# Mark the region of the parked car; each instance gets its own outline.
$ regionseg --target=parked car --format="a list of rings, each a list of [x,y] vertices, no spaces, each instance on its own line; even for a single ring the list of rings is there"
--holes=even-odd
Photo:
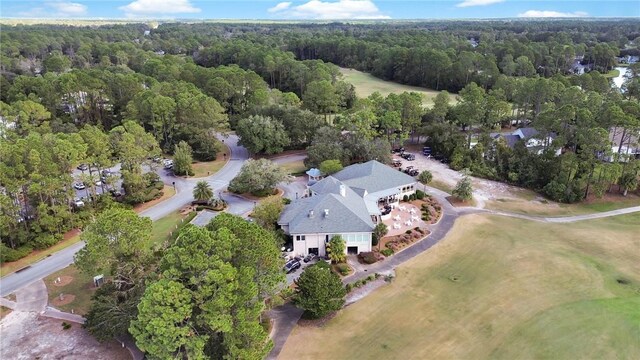
[[[312,253],[310,253],[305,257],[303,261],[306,263],[310,262],[311,261],[315,261],[313,260],[317,259],[317,255]]]
[[[415,160],[415,155],[410,153],[405,153],[401,154],[401,157],[408,161],[412,161]]]
[[[84,206],[85,204],[83,200],[79,198],[74,198],[73,202],[72,202],[74,207],[79,208]]]
[[[401,148],[396,148],[391,151],[394,153],[398,153],[400,154],[404,153],[405,150],[404,147],[399,147]]]
[[[122,193],[119,191],[115,189],[110,189],[109,192],[113,197],[117,198],[122,196]]]
[[[77,182],[73,184],[73,187],[77,190],[84,190],[86,187],[84,183],[80,182]]]
[[[289,261],[284,265],[284,269],[287,274],[293,272],[299,268],[301,267],[301,265],[299,261],[294,259]]]
[[[94,183],[96,186],[102,186],[103,183],[101,179],[96,180]]]
[[[85,171],[89,169],[89,166],[88,165],[83,163],[83,164],[78,165],[77,169],[83,171]]]
[[[165,170],[166,169],[171,169],[173,166],[173,160],[169,159],[165,159],[163,162]]]
[[[401,160],[397,159],[393,159],[392,162],[392,166],[395,167],[400,167],[402,164]]]

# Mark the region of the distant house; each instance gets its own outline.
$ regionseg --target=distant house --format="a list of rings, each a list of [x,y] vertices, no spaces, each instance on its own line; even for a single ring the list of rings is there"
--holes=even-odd
[[[510,134],[492,133],[491,132],[490,137],[495,140],[502,138],[510,148],[514,148],[519,141],[524,141],[526,148],[537,154],[542,154],[545,148],[552,144],[557,136],[555,133],[551,133],[545,136],[539,133],[539,131],[531,127],[524,127],[516,130]],[[561,155],[561,149],[556,149],[556,156]]]
[[[381,207],[386,205],[395,206],[404,196],[414,194],[416,179],[388,166],[374,160],[366,163],[351,165],[337,173],[318,181],[309,187],[307,196],[294,201],[285,208],[278,222],[283,231],[293,238],[293,252],[298,255],[305,255],[312,253],[322,256],[326,255],[326,245],[334,235],[340,235],[346,242],[346,252],[354,254],[371,250],[372,232],[377,223],[382,221]]]
[[[611,154],[603,158],[604,161],[612,162],[617,159],[619,161],[626,162],[630,159],[640,159],[640,133],[637,131],[634,132],[627,129],[614,127],[609,130],[609,139],[611,143]]]
[[[150,34],[150,30],[145,30],[144,32],[144,36],[149,36]]]

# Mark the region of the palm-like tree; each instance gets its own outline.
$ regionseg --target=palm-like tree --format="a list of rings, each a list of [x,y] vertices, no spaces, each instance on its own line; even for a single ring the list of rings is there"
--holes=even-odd
[[[213,196],[213,191],[210,185],[205,181],[198,181],[193,191],[193,197],[198,201],[206,201],[210,200]]]

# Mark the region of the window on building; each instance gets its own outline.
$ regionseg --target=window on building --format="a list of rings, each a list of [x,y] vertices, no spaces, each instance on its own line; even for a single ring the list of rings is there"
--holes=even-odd
[[[304,235],[296,235],[296,241],[304,241],[306,240],[306,236]]]

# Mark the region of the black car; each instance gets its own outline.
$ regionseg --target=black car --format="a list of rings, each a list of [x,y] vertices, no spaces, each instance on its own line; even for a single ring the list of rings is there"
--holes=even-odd
[[[284,265],[284,269],[287,274],[293,272],[297,269],[301,267],[301,265],[299,261],[297,260],[290,260]]]
[[[401,155],[405,160],[410,161],[416,160],[415,159],[415,155],[410,153],[404,153]]]
[[[113,197],[117,198],[122,196],[122,193],[119,191],[115,189],[110,189],[109,192]]]
[[[394,153],[400,153],[400,154],[404,153],[405,150],[404,147],[399,147],[401,148],[396,148],[391,151]]]

